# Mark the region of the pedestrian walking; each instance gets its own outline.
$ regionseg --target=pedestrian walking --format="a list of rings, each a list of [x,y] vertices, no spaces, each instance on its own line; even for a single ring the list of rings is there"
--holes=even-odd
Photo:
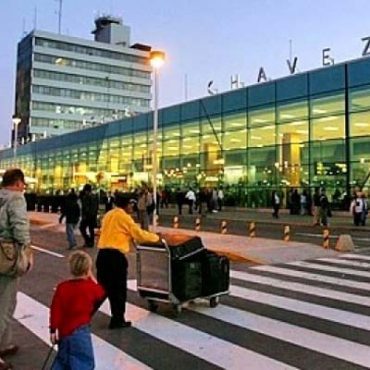
[[[114,197],[113,197],[111,192],[109,191],[105,197],[104,196],[105,213],[109,211],[113,208],[114,202]]]
[[[75,238],[74,231],[79,221],[80,217],[80,208],[78,204],[78,198],[76,193],[74,189],[71,189],[70,193],[66,195],[63,207],[62,208],[62,212],[59,219],[59,223],[62,223],[63,219],[66,218],[66,233],[68,244],[68,249],[72,249],[77,246],[76,240]]]
[[[306,215],[307,213],[307,193],[304,189],[300,196],[300,214],[302,215]]]
[[[109,326],[110,329],[122,328],[131,326],[131,322],[126,320],[125,311],[127,292],[127,276],[128,262],[126,257],[133,245],[134,241],[141,243],[146,242],[159,242],[159,235],[141,229],[134,221],[131,216],[133,209],[133,203],[127,195],[119,192],[115,200],[116,204],[116,208],[108,212],[103,219],[100,237],[98,243],[98,253],[96,262],[98,282],[103,286],[106,292],[110,303],[111,315],[112,315]]]
[[[98,200],[97,196],[92,193],[92,186],[89,184],[85,184],[81,196],[81,213],[80,232],[83,237],[84,241],[84,247],[92,248],[94,247],[95,237],[94,230],[97,225],[97,216],[99,207]],[[88,228],[89,233],[86,232]]]
[[[363,204],[363,210],[361,220],[362,227],[366,225],[366,221],[368,213],[368,204],[365,193],[362,193],[361,197]]]
[[[20,253],[21,249],[30,245],[30,232],[28,219],[26,202],[23,194],[26,186],[23,172],[19,169],[9,169],[3,174],[2,183],[2,187],[0,190],[0,241],[1,245],[10,244]],[[15,354],[19,348],[16,344],[12,342],[12,331],[13,317],[16,306],[16,298],[18,289],[20,272],[0,274],[0,370],[7,370],[12,369],[12,365],[4,360],[3,358],[9,355]],[[32,270],[33,262],[33,255],[29,254],[27,262],[26,271]]]
[[[273,191],[272,194],[271,202],[272,202],[273,213],[272,216],[277,219],[279,218],[280,200],[280,198],[277,192],[278,191]]]
[[[194,192],[192,188],[190,187],[187,193],[186,192],[185,199],[187,200],[189,207],[189,214],[193,214],[193,208],[196,201],[196,197]]]
[[[86,252],[80,251],[76,251],[71,254],[69,258],[69,267],[72,278],[58,284],[52,300],[50,311],[50,339],[52,344],[58,344],[58,350],[52,365],[51,370],[93,370],[95,367],[94,355],[91,337],[90,324],[91,318],[105,298],[106,295],[104,289],[97,282],[92,272],[92,261],[90,256]]]
[[[183,191],[179,188],[177,188],[176,193],[176,202],[178,209],[178,214],[181,215],[182,215],[182,208],[185,201],[185,195]]]
[[[327,197],[325,189],[321,189],[320,198],[320,206],[319,208],[320,222],[322,226],[328,226],[328,217],[331,216],[330,206],[329,201]]]
[[[320,224],[320,190],[319,188],[315,188],[313,198],[313,225],[315,226],[319,226]]]
[[[223,189],[224,188],[220,187],[217,192],[217,199],[218,211],[222,211],[222,209],[224,198],[224,194]]]
[[[358,192],[357,192],[350,206],[350,211],[353,217],[353,222],[355,226],[364,226],[366,222],[367,208],[367,203],[365,198],[364,198],[362,193]]]
[[[149,230],[149,219],[150,215],[154,210],[154,205],[152,196],[149,191],[148,187],[144,184],[139,192],[137,207],[138,211],[138,217],[141,228],[145,230]]]

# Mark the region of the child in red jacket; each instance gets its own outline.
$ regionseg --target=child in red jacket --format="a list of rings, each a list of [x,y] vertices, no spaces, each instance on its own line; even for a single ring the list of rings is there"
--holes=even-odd
[[[63,282],[58,285],[52,301],[50,312],[50,339],[53,344],[58,344],[58,352],[51,369],[56,370],[91,370],[95,367],[90,328],[89,326],[92,316],[106,296],[104,290],[96,281],[92,273],[92,261],[90,256],[86,253],[82,251],[76,251],[70,255],[69,262],[70,270],[72,278]]]

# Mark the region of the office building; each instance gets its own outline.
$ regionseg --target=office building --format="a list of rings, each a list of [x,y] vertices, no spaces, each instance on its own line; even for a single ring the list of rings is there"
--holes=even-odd
[[[18,130],[18,143],[23,144],[27,142],[58,135],[104,123],[127,116],[150,111],[151,66],[148,62],[150,47],[140,44],[130,45],[130,28],[122,23],[120,18],[105,16],[95,19],[96,28],[93,32],[96,40],[90,40],[35,30],[23,38],[18,44],[15,111],[15,116],[21,118]]]

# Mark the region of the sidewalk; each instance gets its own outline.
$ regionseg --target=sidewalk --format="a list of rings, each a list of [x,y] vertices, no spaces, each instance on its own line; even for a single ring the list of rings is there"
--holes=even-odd
[[[300,226],[312,226],[313,222],[313,217],[308,215],[290,215],[288,209],[282,209],[279,213],[279,219],[274,219],[272,216],[272,210],[266,208],[258,209],[234,207],[226,207],[220,212],[203,214],[203,217],[219,220],[237,221],[256,222],[260,223],[285,225],[286,224]],[[370,232],[370,220],[366,226],[357,227],[353,225],[353,219],[350,212],[340,211],[333,211],[333,217],[328,219],[331,228],[340,228],[342,230],[355,230],[361,232]],[[177,208],[173,204],[168,208],[159,208],[159,218],[161,215],[170,216],[177,216],[178,214]],[[199,215],[195,211],[192,216],[188,214],[188,206],[183,206],[182,217],[195,217]]]
[[[340,254],[334,250],[326,249],[310,243],[291,242],[261,238],[251,238],[244,236],[232,235],[228,234],[224,235],[204,231],[198,232],[190,230],[158,227],[158,232],[167,233],[179,233],[191,235],[197,235],[201,237],[204,244],[207,248],[220,254],[228,256],[232,261],[239,262],[248,262],[254,264],[275,264],[301,260],[326,257],[330,257]],[[28,212],[32,226],[36,225],[42,228],[47,228],[56,232],[64,233],[65,226],[58,223],[58,215],[45,213],[33,212]]]

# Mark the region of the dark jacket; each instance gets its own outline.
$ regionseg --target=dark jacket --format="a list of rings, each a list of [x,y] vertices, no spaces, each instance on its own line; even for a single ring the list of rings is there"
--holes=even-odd
[[[65,216],[66,218],[66,223],[71,224],[77,224],[79,220],[80,216],[80,208],[78,204],[78,199],[76,195],[72,194],[68,194],[65,199],[65,203],[60,218],[60,223]]]
[[[98,204],[98,197],[91,193],[85,193],[81,198],[81,215],[83,220],[96,220],[99,205]]]

